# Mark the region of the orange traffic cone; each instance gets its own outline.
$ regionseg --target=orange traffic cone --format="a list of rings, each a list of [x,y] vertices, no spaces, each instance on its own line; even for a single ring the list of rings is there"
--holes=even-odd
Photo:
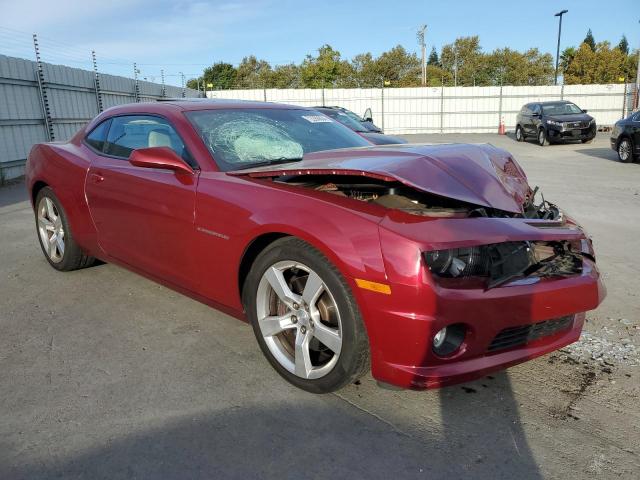
[[[500,135],[505,135],[506,133],[504,121],[504,119],[505,118],[501,117],[499,126],[498,133]]]

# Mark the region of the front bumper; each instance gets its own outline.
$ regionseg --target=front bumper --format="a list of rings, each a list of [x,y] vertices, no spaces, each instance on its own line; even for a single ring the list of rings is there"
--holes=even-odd
[[[547,124],[547,133],[549,140],[555,141],[576,140],[592,140],[596,135],[597,128],[595,122],[587,128],[566,128],[550,125]]]
[[[370,339],[373,377],[382,382],[410,389],[436,388],[468,381],[556,350],[579,339],[586,312],[595,309],[605,297],[606,291],[594,262],[584,257],[582,273],[567,277],[533,278],[518,279],[488,290],[473,282],[462,281],[456,285],[434,281],[420,255],[412,256],[411,251],[424,251],[425,241],[403,238],[386,229],[380,231],[391,295],[359,290],[357,295]],[[575,239],[584,238],[584,233],[576,226],[569,228],[545,228],[528,225],[527,221],[489,220],[468,220],[442,220],[431,222],[430,235],[450,241],[446,236],[459,239],[459,247],[470,242],[466,237],[478,239],[478,225],[485,225],[485,238],[492,238],[491,225],[502,232],[504,242],[519,236]],[[492,347],[497,336],[505,330],[570,317],[558,330],[543,330],[543,335],[534,336],[519,344],[496,349]],[[445,326],[461,323],[467,328],[465,338],[460,348],[450,356],[443,358],[435,354],[432,347],[434,335]],[[428,229],[424,227],[402,231],[407,235]],[[440,243],[433,248],[445,248]],[[390,228],[398,227],[388,222]],[[416,243],[424,243],[416,249]]]

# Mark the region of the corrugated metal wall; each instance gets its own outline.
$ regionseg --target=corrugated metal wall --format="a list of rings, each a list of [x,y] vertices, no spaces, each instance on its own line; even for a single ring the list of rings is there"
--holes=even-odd
[[[207,92],[209,98],[230,98],[288,103],[304,106],[339,105],[362,115],[367,107],[372,109],[374,121],[388,133],[402,134],[423,133],[470,133],[497,132],[501,117],[504,121],[507,129],[515,129],[516,114],[524,104],[529,102],[566,99],[572,101],[593,115],[599,125],[611,125],[630,112],[635,84],[613,84],[609,85],[525,86],[483,87],[441,87],[362,89],[286,89],[226,90]]]
[[[32,145],[49,139],[43,110],[48,107],[51,129],[54,140],[67,140],[88,121],[98,114],[98,102],[94,72],[70,67],[42,63],[43,94],[47,97],[45,106],[38,81],[37,62],[0,55],[0,182],[23,175],[26,157]],[[151,102],[163,97],[182,97],[182,88],[143,81],[138,81],[138,95],[135,80],[123,77],[100,74],[100,91],[103,109],[120,104],[136,102],[136,96],[140,102]],[[197,97],[199,92],[185,88],[185,97]]]

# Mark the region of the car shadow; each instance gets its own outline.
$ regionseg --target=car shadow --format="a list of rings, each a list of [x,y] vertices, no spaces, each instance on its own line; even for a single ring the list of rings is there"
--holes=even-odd
[[[0,477],[10,479],[81,478],[100,479],[159,478],[163,479],[202,478],[343,478],[347,477],[375,479],[412,478],[499,478],[538,479],[540,475],[518,421],[517,409],[506,375],[497,375],[470,404],[472,386],[444,389],[440,395],[444,435],[434,435],[418,439],[400,432],[374,417],[341,402],[334,396],[315,397],[309,403],[306,394],[286,405],[271,407],[258,404],[245,408],[236,406],[202,414],[185,414],[172,421],[121,437],[111,437],[101,445],[91,447],[69,457],[53,456],[29,465],[12,465],[10,460],[0,463]]]
[[[507,371],[501,371],[480,380],[446,388],[439,390],[440,411],[443,428],[443,445],[449,458],[457,460],[460,464],[457,478],[463,478],[463,471],[475,478],[502,478],[539,479],[543,478],[536,460],[530,448],[520,417],[518,405]]]
[[[493,478],[537,478],[532,458],[514,469],[514,460],[526,455],[528,450],[511,424],[512,419],[501,414],[506,408],[496,405],[485,405],[483,410],[488,416],[476,443],[469,444],[469,428],[476,429],[482,416],[481,411],[473,415],[473,423],[464,424],[469,418],[453,411],[464,406],[464,396],[447,398],[449,414],[445,418],[447,423],[463,430],[449,433],[444,440],[434,437],[425,441],[418,441],[391,428],[386,424],[354,408],[339,405],[336,396],[325,396],[318,402],[299,401],[277,407],[253,406],[249,408],[233,407],[198,415],[184,415],[174,421],[120,438],[113,438],[99,446],[89,448],[79,455],[66,458],[54,457],[25,466],[13,466],[5,461],[0,467],[0,477],[9,479],[82,478],[99,479],[160,478],[164,479],[201,478],[343,478],[347,477],[376,479],[401,478],[461,478],[472,472],[480,477],[484,469]],[[468,449],[478,450],[480,442],[486,447],[479,456],[469,456]],[[513,455],[515,434],[521,455]],[[509,470],[497,475],[506,466]]]
[[[616,153],[613,149],[609,148],[584,148],[576,150],[577,154],[578,153],[596,158],[607,160],[620,163],[618,158]]]

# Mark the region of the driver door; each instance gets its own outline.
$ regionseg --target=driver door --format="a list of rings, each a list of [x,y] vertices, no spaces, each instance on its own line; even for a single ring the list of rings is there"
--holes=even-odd
[[[148,115],[128,115],[112,117],[103,145],[90,145],[90,133],[85,142],[90,150],[91,164],[86,180],[85,190],[91,215],[97,230],[100,247],[109,255],[134,267],[183,287],[192,288],[194,260],[193,255],[195,193],[199,170],[192,175],[162,169],[138,167],[129,163],[128,158],[131,152],[138,148],[168,146],[181,156],[188,159],[188,152],[176,131],[164,118]]]

